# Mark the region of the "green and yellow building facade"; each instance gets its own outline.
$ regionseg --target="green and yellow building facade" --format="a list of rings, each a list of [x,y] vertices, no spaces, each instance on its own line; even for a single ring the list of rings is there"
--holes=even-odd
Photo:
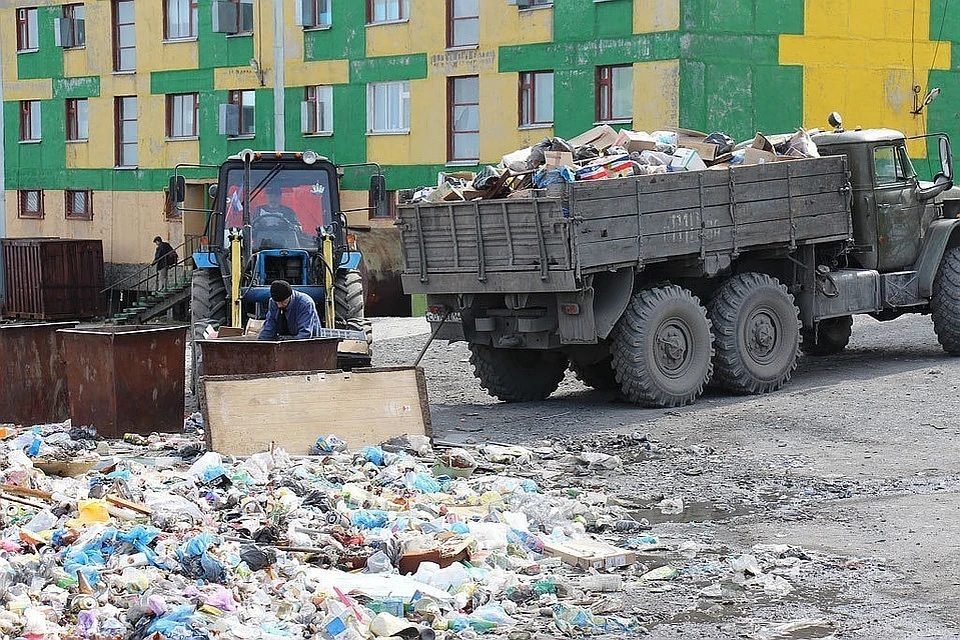
[[[947,10],[947,0],[553,0],[478,0],[477,45],[449,48],[449,0],[409,0],[400,19],[371,24],[370,11],[385,0],[329,0],[329,24],[309,29],[297,24],[299,0],[276,0],[284,18],[276,25],[274,0],[252,0],[252,31],[235,35],[214,32],[214,0],[197,0],[196,38],[164,40],[164,0],[134,0],[136,63],[134,72],[114,72],[114,3],[109,0],[84,1],[85,47],[58,47],[54,22],[63,16],[63,2],[15,0],[0,7],[4,142],[5,236],[54,236],[102,239],[108,263],[136,264],[150,261],[155,234],[170,238],[174,244],[203,229],[199,215],[172,216],[163,191],[176,163],[216,164],[242,149],[312,149],[340,163],[380,162],[392,191],[436,183],[438,171],[463,170],[463,163],[449,163],[450,77],[477,76],[479,91],[479,165],[499,162],[501,155],[552,135],[572,137],[597,123],[598,67],[632,65],[631,114],[617,125],[646,131],[668,127],[726,132],[735,138],[825,125],[828,112],[841,111],[848,126],[889,127],[914,135],[937,131],[960,134],[960,61],[954,62],[952,44],[960,39],[960,12]],[[409,82],[409,131],[384,135],[368,132],[368,87],[374,83]],[[525,128],[517,121],[521,73],[553,72],[553,122]],[[219,130],[219,114],[231,91],[255,92],[254,138],[231,138]],[[116,168],[117,96],[137,96],[137,166]],[[302,134],[301,109],[306,86],[332,85],[332,132],[322,136]],[[197,93],[197,135],[175,141],[167,137],[166,95]],[[372,235],[371,269],[386,272],[396,268],[395,240],[388,219],[368,221],[385,232]],[[89,134],[85,142],[66,141],[66,104],[73,98],[87,98]],[[63,190],[90,190],[93,216],[89,221],[66,218]],[[37,8],[37,47],[18,53],[18,9]],[[22,101],[40,101],[41,140],[21,140]],[[21,217],[18,192],[43,189],[43,219]],[[366,195],[347,173],[344,188],[357,190],[348,203],[364,207]],[[909,146],[922,172],[929,152],[922,139]],[[917,112],[915,100],[940,87],[940,98]],[[198,184],[213,171],[191,173]],[[203,205],[203,189],[198,189],[193,204]],[[363,214],[351,214],[353,223],[368,222]]]

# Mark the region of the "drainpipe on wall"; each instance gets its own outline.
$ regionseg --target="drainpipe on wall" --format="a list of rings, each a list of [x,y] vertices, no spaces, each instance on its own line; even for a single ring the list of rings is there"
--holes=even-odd
[[[274,105],[275,121],[274,125],[275,151],[285,151],[285,112],[284,105],[285,98],[284,94],[285,84],[284,70],[285,64],[284,24],[283,2],[270,2],[273,6],[274,16]]]

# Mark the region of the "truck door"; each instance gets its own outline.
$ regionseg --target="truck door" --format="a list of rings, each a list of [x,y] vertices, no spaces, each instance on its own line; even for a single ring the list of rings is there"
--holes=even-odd
[[[917,182],[916,175],[904,144],[878,145],[874,150],[874,195],[877,211],[877,242],[878,262],[877,269],[881,272],[897,271],[914,264],[919,254],[921,230],[920,220],[922,208],[917,196]]]

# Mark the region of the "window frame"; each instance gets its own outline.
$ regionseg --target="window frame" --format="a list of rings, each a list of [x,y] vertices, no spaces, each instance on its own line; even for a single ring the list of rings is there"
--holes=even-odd
[[[312,105],[314,121],[313,131],[302,132],[306,135],[333,135],[334,131],[333,90],[332,85],[309,85],[304,88],[304,101]],[[320,107],[325,104],[329,110],[329,125],[326,129],[320,127],[322,108]],[[319,90],[324,89],[325,93],[329,93],[329,100],[325,102],[320,100]]]
[[[163,33],[163,42],[195,41],[198,37],[198,27],[199,19],[198,0],[164,0],[162,5]],[[169,19],[171,2],[187,2],[189,5],[189,31],[188,35],[171,36]]]
[[[518,128],[543,128],[553,126],[555,121],[554,116],[553,103],[551,103],[551,119],[542,121],[536,119],[536,102],[537,96],[536,81],[539,76],[551,75],[551,92],[552,94],[555,76],[553,70],[521,71],[518,78]],[[529,98],[526,106],[529,113],[525,113],[524,91],[529,92]]]
[[[64,216],[66,220],[71,220],[92,221],[93,217],[93,209],[92,190],[88,189],[64,189]],[[73,211],[72,206],[73,200],[71,196],[75,194],[83,194],[85,205],[85,211],[80,213]]]
[[[17,53],[32,52],[39,50],[38,17],[38,11],[37,7],[24,7],[15,9],[16,29],[16,39]],[[31,36],[35,39],[32,43]]]
[[[332,26],[332,0],[304,0],[312,3],[314,14],[314,20],[313,24],[305,24],[301,25],[304,30],[312,30],[327,29]],[[320,21],[320,15],[329,15],[329,20],[325,22]],[[328,11],[321,12],[320,6],[323,2],[326,6]]]
[[[66,142],[87,142],[89,139],[89,104],[87,98],[67,98],[65,101],[65,128]],[[79,105],[82,101],[86,106],[86,135],[81,136],[79,110]]]
[[[404,135],[410,133],[410,80],[402,81],[376,82],[367,84],[367,135]],[[395,129],[376,129],[376,88],[381,86],[398,86],[400,90],[398,104],[401,110],[400,119],[405,126]]]
[[[70,20],[72,25],[73,21],[77,20],[76,11],[79,7],[81,11],[81,15],[80,19],[85,21],[85,7],[83,3],[70,3],[62,6],[62,18],[65,20]],[[72,39],[73,45],[62,48],[67,50],[74,49],[82,49],[86,47],[85,31],[84,32],[84,37],[82,42],[78,42],[77,32],[75,28],[71,25],[72,35]]]
[[[616,87],[614,82],[615,69],[631,68],[631,92],[632,90],[632,63],[597,66],[595,72],[595,122],[600,123],[620,123],[632,121],[633,117],[633,107],[631,98],[631,111],[628,115],[620,116],[613,113],[614,107],[614,98]],[[609,111],[605,116],[605,109]],[[606,96],[603,94],[606,89]],[[608,77],[603,76],[608,73]]]
[[[374,20],[377,0],[366,0],[367,16],[366,25],[371,25],[386,24],[409,21],[410,17],[410,0],[383,0],[384,2],[391,3],[396,2],[398,18],[386,18],[382,20]]]
[[[135,0],[113,0],[111,4],[111,30],[113,50],[113,73],[132,73],[136,71],[136,36],[135,31],[136,27],[135,14],[133,22],[127,22],[123,23],[119,22],[119,9],[122,4],[129,3],[135,12]],[[130,46],[120,46],[120,33],[121,27],[132,26],[134,30],[134,44]],[[133,50],[133,66],[130,68],[121,68],[122,51]]]
[[[138,113],[135,113],[133,118],[128,118],[124,117],[126,114],[124,106],[126,100],[133,100],[136,112],[139,107],[137,96],[115,96],[114,102],[115,112],[114,116],[115,128],[115,168],[137,168],[139,159],[138,140],[138,136],[135,136],[133,141],[125,141],[123,135],[124,128],[123,124],[130,121],[137,122],[137,130],[138,128]],[[137,163],[129,164],[124,162],[125,159],[124,148],[128,148],[132,145],[135,150]]]
[[[480,109],[480,75],[466,75],[464,76],[451,76],[447,78],[447,163],[461,163],[478,164],[480,159],[480,131],[479,127]],[[474,130],[455,131],[455,122],[455,115],[457,107],[472,107],[476,107],[477,112],[478,128]],[[454,152],[456,146],[454,142],[457,135],[475,135],[477,139],[477,157],[455,157]],[[476,80],[477,86],[477,102],[455,102],[457,81],[468,80]]]
[[[553,7],[554,3],[554,0],[521,0],[523,3],[518,5],[518,10],[522,11],[549,7]]]
[[[28,219],[41,220],[45,218],[44,203],[44,193],[42,189],[17,189],[18,204],[17,209],[17,217],[21,219]],[[36,212],[29,212],[24,208],[26,198],[29,193],[37,193],[38,208]]]
[[[256,136],[256,94],[255,90],[247,89],[239,89],[228,91],[228,104],[233,104],[238,106],[238,132],[236,136],[227,136],[232,139],[243,138],[251,138]],[[253,120],[250,124],[251,130],[248,132],[244,130],[245,121],[244,116],[244,106],[243,97],[247,94],[252,95],[253,99],[252,105],[254,112]]]
[[[447,49],[458,49],[475,48],[479,47],[480,31],[480,15],[479,0],[476,0],[477,4],[477,11],[476,15],[456,17],[455,12],[455,6],[458,0],[447,0],[446,5],[447,14],[446,27],[446,45]],[[455,26],[457,21],[475,21],[477,37],[475,42],[463,43],[455,43],[454,39],[456,32]]]
[[[165,132],[167,140],[190,140],[198,138],[199,95],[196,91],[184,93],[168,94],[165,97]],[[178,98],[187,98],[192,96],[192,132],[177,134],[174,130],[175,120],[174,116],[176,111],[175,104]]]
[[[21,100],[19,108],[19,142],[30,143],[42,142],[42,125],[41,106],[39,100]],[[36,137],[34,137],[34,116],[36,116]]]
[[[373,194],[371,193],[368,198],[368,220],[388,220],[397,218],[397,214],[396,210],[397,204],[397,190],[387,190],[385,193],[385,199],[389,206],[387,215],[377,215],[377,209],[376,204],[373,199]]]

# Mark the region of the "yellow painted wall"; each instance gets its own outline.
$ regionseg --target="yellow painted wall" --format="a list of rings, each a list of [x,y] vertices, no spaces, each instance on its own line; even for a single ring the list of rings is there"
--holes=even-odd
[[[680,25],[680,0],[633,0],[633,33],[647,33],[678,30]]]
[[[665,127],[675,127],[679,125],[679,60],[638,63],[633,65],[634,92],[633,102],[634,106],[633,128],[637,130],[655,131]]]

